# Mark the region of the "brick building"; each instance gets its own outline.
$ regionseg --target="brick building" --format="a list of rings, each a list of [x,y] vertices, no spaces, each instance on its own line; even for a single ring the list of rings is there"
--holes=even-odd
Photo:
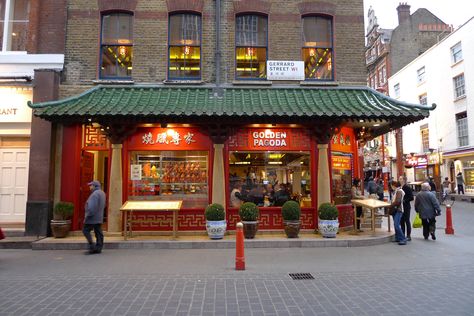
[[[388,95],[388,78],[394,74],[438,42],[452,31],[452,27],[448,25],[425,8],[421,8],[410,14],[410,6],[406,3],[400,3],[397,10],[399,24],[394,30],[380,28],[373,9],[369,8],[368,14],[367,39],[365,55],[367,71],[367,85],[383,93]],[[381,176],[383,167],[385,167],[385,176],[387,180],[389,171],[395,177],[404,173],[403,160],[395,158],[403,156],[402,130],[397,130],[373,141],[370,147],[365,147],[365,154],[366,158],[365,165],[366,174]],[[426,105],[425,100],[419,100],[419,103]]]
[[[0,104],[0,223],[17,224],[25,225],[26,199],[36,201],[47,186],[37,183],[34,190],[28,190],[28,170],[35,170],[40,165],[49,163],[49,156],[44,156],[36,160],[29,160],[29,153],[35,151],[35,140],[43,137],[48,137],[48,130],[42,128],[36,129],[32,126],[32,111],[27,105],[27,101],[33,101],[38,102],[47,100],[47,95],[51,94],[57,96],[57,91],[58,84],[50,80],[49,72],[57,69],[61,70],[64,62],[66,9],[65,1],[39,0],[2,0],[0,4],[0,92],[2,100]],[[44,90],[35,88],[33,84],[33,78],[38,78],[48,88]],[[46,126],[51,123],[33,118],[40,126]]]
[[[365,86],[363,1],[269,1],[261,0],[221,1],[199,0],[159,1],[69,0],[67,8],[67,24],[65,65],[59,90],[61,100],[31,104],[37,117],[53,122],[58,135],[53,154],[60,158],[54,168],[54,200],[72,201],[76,207],[72,229],[80,229],[83,217],[83,204],[88,195],[87,184],[93,178],[102,182],[108,195],[107,226],[108,231],[120,231],[124,223],[119,208],[127,200],[182,200],[183,205],[178,218],[179,230],[199,231],[205,228],[203,209],[210,201],[226,205],[228,226],[233,229],[238,219],[238,206],[231,194],[238,185],[243,185],[243,197],[261,206],[261,229],[275,229],[283,226],[279,204],[271,195],[273,190],[285,190],[288,198],[298,200],[303,208],[302,225],[304,229],[314,229],[317,224],[317,204],[331,200],[339,204],[341,226],[352,226],[352,209],[349,203],[351,179],[359,176],[358,142],[428,116],[430,108],[401,104]],[[137,213],[137,220],[146,220],[134,229],[168,231],[170,224],[145,222],[171,216],[166,214],[154,215]]]

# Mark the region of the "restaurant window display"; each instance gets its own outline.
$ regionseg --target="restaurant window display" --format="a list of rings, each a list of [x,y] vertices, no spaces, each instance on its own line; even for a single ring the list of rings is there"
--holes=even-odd
[[[464,177],[465,185],[465,192],[468,193],[474,193],[474,160],[469,160],[471,161],[464,161],[463,164]]]
[[[170,129],[164,128],[153,128],[151,129],[144,129],[132,136],[129,145],[128,200],[155,200],[159,201],[176,200],[183,200],[182,208],[205,208],[209,202],[209,151],[203,149],[209,146],[209,140],[198,131],[181,128]]]
[[[202,208],[206,206],[208,201],[208,156],[207,152],[199,151],[135,151],[130,153],[130,175],[129,200],[183,200],[183,208]]]
[[[282,206],[286,201],[291,200],[299,201],[302,207],[311,207],[311,199],[310,152],[295,152],[287,151],[276,152],[268,151],[264,152],[246,151],[233,151],[229,153],[230,193],[230,203],[232,207],[238,207],[244,202],[252,202],[260,206],[268,207],[273,206]]]

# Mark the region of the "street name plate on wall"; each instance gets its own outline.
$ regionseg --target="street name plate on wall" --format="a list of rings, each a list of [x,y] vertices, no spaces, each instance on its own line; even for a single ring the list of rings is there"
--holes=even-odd
[[[302,81],[305,79],[304,72],[304,61],[267,61],[267,80],[295,80]]]

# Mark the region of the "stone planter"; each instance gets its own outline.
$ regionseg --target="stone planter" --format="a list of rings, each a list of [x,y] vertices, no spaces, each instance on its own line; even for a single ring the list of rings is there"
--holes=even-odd
[[[208,235],[210,239],[221,239],[224,237],[226,230],[226,220],[218,221],[207,221],[206,219],[206,228]]]
[[[299,233],[301,224],[301,221],[297,220],[299,221],[284,221],[284,229],[286,234],[288,238],[298,238]]]
[[[242,221],[243,227],[244,237],[247,239],[253,239],[255,236],[257,232],[258,228],[258,221]]]
[[[70,230],[71,226],[71,220],[51,220],[50,224],[53,236],[56,238],[65,238]]]
[[[318,229],[322,236],[328,238],[335,238],[338,231],[339,225],[338,219],[334,220],[323,220],[319,219],[318,225]]]

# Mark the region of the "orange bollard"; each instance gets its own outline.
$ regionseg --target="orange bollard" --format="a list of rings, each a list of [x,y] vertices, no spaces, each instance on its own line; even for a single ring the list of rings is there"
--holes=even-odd
[[[236,248],[235,269],[238,270],[245,270],[245,263],[244,246],[244,242],[243,225],[240,221],[236,226]]]
[[[452,221],[452,215],[451,206],[452,205],[448,204],[446,206],[446,224],[445,233],[448,234],[454,234],[454,231]]]

